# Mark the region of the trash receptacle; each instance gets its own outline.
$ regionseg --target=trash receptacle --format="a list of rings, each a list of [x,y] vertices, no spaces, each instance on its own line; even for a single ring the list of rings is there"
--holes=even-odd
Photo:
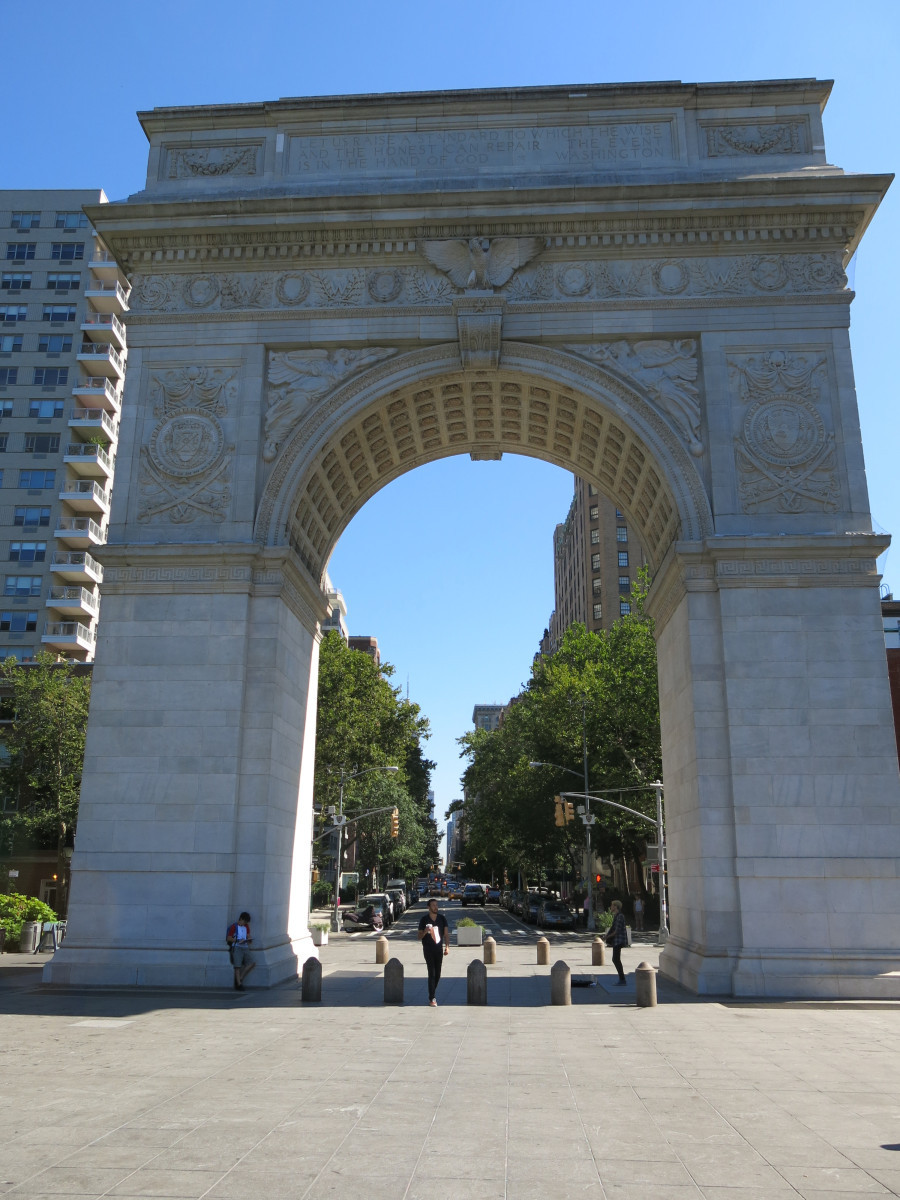
[[[35,953],[38,947],[42,926],[41,922],[26,921],[23,925],[20,937],[19,949],[20,953]]]

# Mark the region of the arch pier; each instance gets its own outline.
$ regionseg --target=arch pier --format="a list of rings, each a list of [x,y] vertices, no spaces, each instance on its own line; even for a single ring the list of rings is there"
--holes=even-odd
[[[661,957],[661,971],[702,994],[875,997],[899,995],[900,789],[881,626],[876,559],[889,540],[872,532],[848,336],[850,301],[844,269],[890,180],[844,173],[826,161],[821,120],[830,85],[800,80],[737,84],[655,84],[283,100],[266,104],[158,109],[140,115],[150,146],[145,190],[89,213],[131,283],[128,366],[105,570],[67,940],[44,971],[54,985],[229,987],[224,927],[239,909],[253,912],[260,987],[292,979],[314,951],[308,932],[316,678],[325,567],[342,530],[366,501],[393,478],[441,456],[528,454],[577,473],[615,501],[645,545],[655,577],[649,599],[658,639],[672,935]]]

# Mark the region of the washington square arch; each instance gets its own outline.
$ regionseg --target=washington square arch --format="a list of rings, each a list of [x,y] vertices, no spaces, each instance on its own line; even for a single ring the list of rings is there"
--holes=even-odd
[[[307,928],[319,624],[328,610],[321,586],[330,554],[351,517],[387,482],[446,455],[526,454],[579,474],[618,504],[646,547],[654,578],[648,604],[657,626],[672,931],[660,970],[700,994],[875,997],[900,996],[900,793],[875,564],[889,539],[872,533],[848,334],[851,298],[844,269],[890,181],[828,165],[821,120],[830,85],[809,79],[754,83],[606,85],[318,98],[154,110],[140,115],[150,146],[146,189],[89,215],[130,280],[129,360],[110,530],[66,942],[44,971],[54,985],[230,986],[224,927],[242,907],[253,911],[260,986],[288,980],[313,951]]]

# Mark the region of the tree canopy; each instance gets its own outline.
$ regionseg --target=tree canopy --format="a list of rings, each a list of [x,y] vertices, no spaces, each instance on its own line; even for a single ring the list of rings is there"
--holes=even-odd
[[[469,861],[476,857],[496,870],[521,869],[525,875],[577,869],[585,842],[584,825],[578,820],[564,828],[555,825],[554,793],[583,791],[583,730],[586,737],[590,791],[596,795],[610,789],[644,786],[661,777],[661,755],[656,654],[652,622],[643,612],[648,580],[643,576],[632,592],[632,613],[619,619],[609,632],[589,633],[582,624],[571,625],[554,655],[535,659],[529,681],[510,706],[498,730],[471,732],[460,739],[462,756],[469,760],[462,777],[466,798],[463,808]],[[604,855],[636,855],[649,839],[649,824],[610,807],[596,804],[590,807],[597,820],[592,831],[592,849]],[[652,791],[610,797],[653,817],[655,802]],[[531,761],[555,765],[531,768]]]

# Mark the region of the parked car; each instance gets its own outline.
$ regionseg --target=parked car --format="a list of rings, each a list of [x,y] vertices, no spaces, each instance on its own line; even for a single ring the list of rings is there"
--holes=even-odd
[[[463,907],[471,904],[484,906],[486,899],[486,891],[482,884],[475,883],[470,883],[466,885],[461,898],[461,903]]]
[[[382,913],[383,924],[385,929],[389,928],[393,921],[392,903],[389,897],[383,893],[376,893],[361,897],[359,903],[359,908],[363,908],[369,905],[374,905],[377,911]]]
[[[573,913],[567,904],[563,901],[549,898],[545,898],[539,905],[537,916],[537,926],[544,928],[574,928],[575,919]]]
[[[531,889],[524,895],[522,903],[522,919],[529,923],[536,923],[540,905],[546,900],[555,900],[559,897],[545,888],[537,889]]]
[[[404,893],[400,890],[395,888],[386,888],[386,894],[393,900],[394,909],[394,913],[397,917],[405,911],[406,906]]]
[[[495,887],[489,887],[487,890],[487,895],[486,897],[487,903],[494,903],[499,905],[501,897],[500,889]]]

